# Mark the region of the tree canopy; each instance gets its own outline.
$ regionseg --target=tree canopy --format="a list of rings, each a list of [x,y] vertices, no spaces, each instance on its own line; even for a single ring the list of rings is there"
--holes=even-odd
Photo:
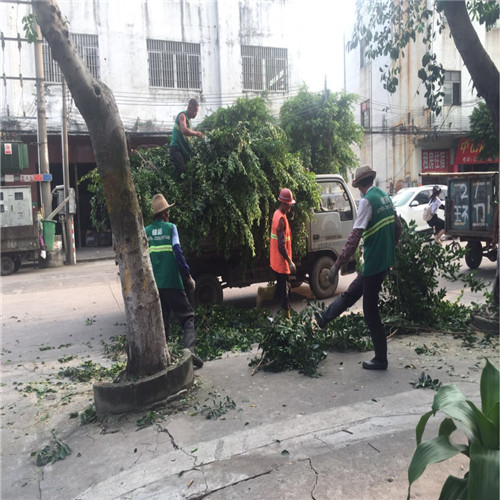
[[[493,125],[498,134],[499,109],[499,74],[498,70],[482,45],[472,24],[473,20],[485,25],[487,31],[494,26],[500,15],[500,8],[496,0],[480,1],[482,0],[454,1],[435,0],[434,8],[429,9],[425,0],[407,0],[403,3],[386,0],[375,0],[370,2],[363,2],[357,13],[357,18],[352,37],[348,44],[348,49],[352,50],[359,45],[365,50],[365,56],[373,61],[380,56],[389,56],[392,62],[380,67],[382,83],[390,93],[394,93],[399,85],[400,59],[405,57],[405,51],[410,43],[423,43],[426,48],[418,75],[424,85],[427,104],[429,108],[439,114],[442,106],[444,69],[433,49],[433,43],[448,25],[456,46],[471,76],[478,95],[484,98],[490,112]]]
[[[344,93],[332,93],[327,90],[320,93],[312,93],[303,85],[296,97],[291,98],[282,105],[280,112],[280,123],[287,135],[290,151],[299,153],[302,162],[308,169],[316,173],[339,173],[345,177],[349,171],[358,165],[358,160],[350,145],[361,145],[364,129],[355,123],[353,114],[351,109],[356,99],[356,95]]]

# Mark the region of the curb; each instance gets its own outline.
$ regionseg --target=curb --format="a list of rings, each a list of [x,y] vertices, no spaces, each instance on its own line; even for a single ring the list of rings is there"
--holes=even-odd
[[[191,352],[184,348],[181,360],[176,364],[159,373],[132,382],[116,383],[97,383],[93,385],[94,400],[97,414],[100,416],[104,415],[117,414],[140,410],[161,402],[182,390],[188,388],[193,384],[194,376]]]

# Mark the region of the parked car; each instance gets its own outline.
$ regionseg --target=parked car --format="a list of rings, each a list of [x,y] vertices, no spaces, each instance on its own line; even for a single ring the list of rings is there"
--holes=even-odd
[[[416,231],[428,232],[432,231],[427,222],[423,218],[423,212],[425,207],[428,203],[432,192],[433,185],[427,185],[425,186],[402,188],[392,198],[393,203],[397,213],[404,224],[409,225],[412,220],[416,222]],[[447,186],[440,185],[441,190],[440,197],[444,204],[447,193]],[[442,211],[437,215],[444,220],[445,212]]]

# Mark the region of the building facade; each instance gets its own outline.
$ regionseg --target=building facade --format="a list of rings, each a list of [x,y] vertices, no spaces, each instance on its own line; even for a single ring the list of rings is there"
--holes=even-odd
[[[165,144],[178,112],[185,109],[189,98],[197,98],[200,103],[200,112],[193,126],[220,107],[230,105],[239,97],[265,94],[276,114],[284,99],[297,90],[302,80],[297,70],[302,56],[298,31],[300,0],[126,0],[119,2],[86,2],[70,0],[60,4],[62,13],[67,19],[73,42],[95,77],[111,88],[114,94],[130,147]],[[2,51],[3,83],[0,113],[3,140],[19,140],[28,144],[29,166],[25,173],[34,174],[38,172],[37,133],[37,113],[34,48],[24,38],[23,17],[31,13],[31,6],[25,3],[1,2],[0,7],[1,28],[4,47]],[[69,95],[67,99],[69,145],[70,185],[77,191],[77,245],[84,244],[85,234],[90,228],[88,194],[78,180],[96,165],[86,126]],[[49,46],[43,42],[45,103],[52,187],[62,183],[61,137],[62,119],[62,78],[58,66],[52,59]],[[38,188],[33,184],[33,199],[39,200]]]
[[[467,137],[470,128],[469,118],[474,108],[480,101],[473,87],[471,78],[450,35],[449,28],[445,27],[444,31],[435,39],[433,48],[437,56],[437,62],[442,64],[445,70],[443,91],[444,95],[441,113],[437,115],[427,107],[424,87],[418,75],[426,45],[419,39],[405,48],[405,57],[401,57],[397,63],[401,69],[397,91],[391,95],[382,87],[380,68],[394,64],[388,56],[371,61],[363,55],[363,44],[348,54],[346,61],[346,90],[358,94],[360,98],[358,113],[360,123],[365,129],[364,143],[359,153],[361,164],[371,164],[377,172],[377,183],[392,194],[402,187],[415,186],[423,184],[440,183],[432,174],[474,169],[485,169],[498,168],[498,158],[488,164],[477,160],[477,154]],[[488,32],[476,22],[475,27],[483,45],[498,68],[500,61],[500,24]]]

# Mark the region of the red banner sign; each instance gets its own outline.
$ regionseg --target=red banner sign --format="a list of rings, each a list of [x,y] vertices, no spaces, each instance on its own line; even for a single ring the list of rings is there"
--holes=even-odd
[[[494,159],[489,158],[486,160],[481,160],[477,158],[480,152],[485,147],[481,144],[475,146],[469,138],[460,138],[456,156],[455,161],[456,165],[472,164],[491,163],[498,163],[498,158]]]
[[[450,154],[449,150],[422,150],[422,173],[427,172],[446,172],[450,171]]]

